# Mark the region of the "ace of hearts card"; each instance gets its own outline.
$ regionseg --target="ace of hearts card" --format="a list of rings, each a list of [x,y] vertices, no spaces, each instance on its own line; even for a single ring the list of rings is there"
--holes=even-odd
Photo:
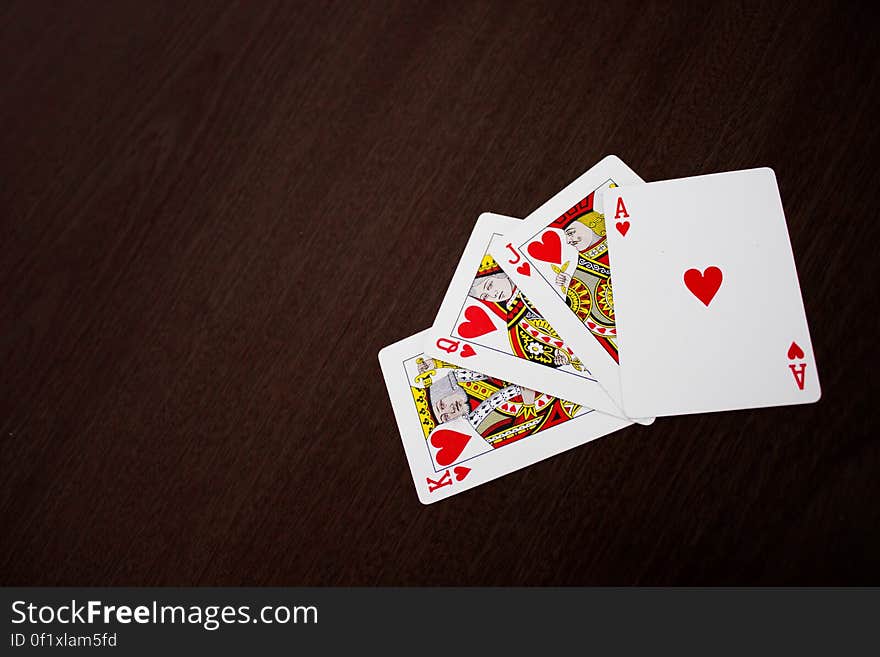
[[[816,402],[822,394],[784,212],[774,172],[766,167],[614,188],[605,194],[609,254],[614,273],[614,301],[619,349],[623,409],[630,414],[669,415]]]
[[[427,504],[444,499],[625,427],[631,422],[585,408],[580,405],[426,356],[423,349],[429,333],[424,331],[382,349],[378,356],[419,500]]]
[[[430,356],[447,360],[461,367],[471,369],[578,403],[589,408],[621,417],[623,413],[591,375],[589,368],[561,338],[535,305],[519,289],[505,270],[489,253],[490,243],[521,223],[518,219],[484,212],[476,223],[428,336],[425,349]]]

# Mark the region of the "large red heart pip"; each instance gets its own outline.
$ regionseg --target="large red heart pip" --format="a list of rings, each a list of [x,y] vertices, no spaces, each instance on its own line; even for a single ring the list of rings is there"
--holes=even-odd
[[[458,327],[458,332],[463,338],[472,339],[496,330],[495,326],[484,309],[477,306],[471,306],[466,309],[464,314],[466,321],[461,323]]]
[[[559,264],[561,261],[561,241],[557,232],[549,230],[542,235],[541,241],[531,242],[527,248],[529,255],[538,260]]]
[[[469,435],[455,431],[446,429],[441,429],[434,432],[430,440],[431,444],[438,449],[436,456],[436,461],[441,467],[445,467],[456,461],[466,446],[470,439]]]
[[[707,308],[722,284],[722,272],[718,267],[709,266],[702,273],[697,269],[690,269],[685,272],[683,279],[686,286]]]

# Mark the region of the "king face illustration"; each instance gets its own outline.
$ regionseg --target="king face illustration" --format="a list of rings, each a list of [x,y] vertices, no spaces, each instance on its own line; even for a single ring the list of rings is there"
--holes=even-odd
[[[542,393],[452,365],[439,360],[420,358],[417,362],[417,375],[411,388],[426,439],[435,428],[462,418],[488,443],[495,448],[526,437],[574,417],[581,410],[580,406]]]

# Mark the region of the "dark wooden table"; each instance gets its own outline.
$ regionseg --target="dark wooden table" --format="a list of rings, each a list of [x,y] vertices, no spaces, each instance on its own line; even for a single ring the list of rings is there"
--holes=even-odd
[[[0,9],[0,475],[0,584],[320,585],[333,584],[880,584],[880,454],[877,390],[880,110],[878,24],[869,3],[699,3],[415,3],[88,3],[6,2]],[[773,166],[781,186],[824,391],[818,405],[661,419],[651,429],[631,428],[429,508],[416,499],[377,361],[379,348],[429,326],[474,221],[483,210],[523,216],[607,153],[617,153],[647,181],[757,166]]]

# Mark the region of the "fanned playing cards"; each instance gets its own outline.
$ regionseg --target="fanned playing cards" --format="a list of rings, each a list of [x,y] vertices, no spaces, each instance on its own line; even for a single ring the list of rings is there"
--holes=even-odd
[[[522,220],[484,212],[477,221],[431,328],[381,350],[380,361],[417,493],[423,504],[440,500],[634,424],[649,425],[659,416],[817,402],[820,396],[819,380],[781,200],[773,171],[765,168],[646,183],[616,156],[608,156]]]

